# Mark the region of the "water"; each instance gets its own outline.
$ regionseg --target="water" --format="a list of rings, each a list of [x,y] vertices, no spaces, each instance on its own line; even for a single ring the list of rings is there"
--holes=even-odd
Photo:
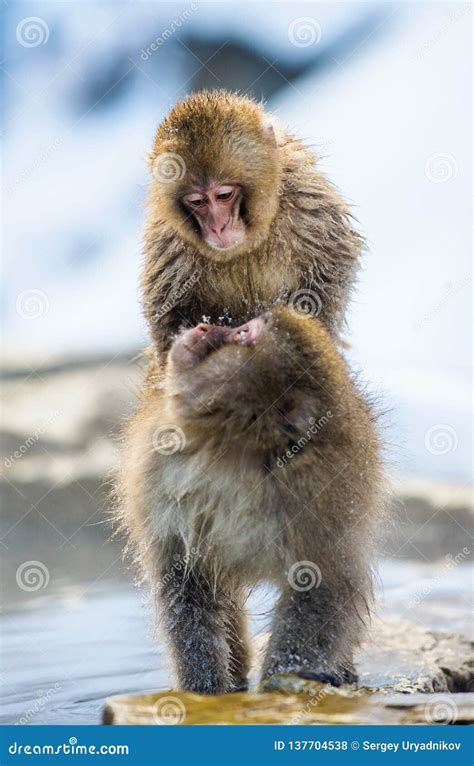
[[[109,695],[144,692],[170,687],[170,676],[162,645],[153,635],[151,610],[145,606],[145,592],[126,583],[102,582],[92,587],[73,583],[47,595],[35,594],[20,608],[5,610],[1,618],[3,704],[0,717],[0,723],[37,724],[94,724],[100,722],[104,701]],[[381,564],[383,587],[379,588],[380,611],[388,616],[395,615],[435,629],[471,633],[471,575],[466,563],[448,569],[445,564],[427,565],[416,562],[387,561]],[[251,595],[249,603],[254,635],[261,635],[266,627],[273,594],[261,588]]]

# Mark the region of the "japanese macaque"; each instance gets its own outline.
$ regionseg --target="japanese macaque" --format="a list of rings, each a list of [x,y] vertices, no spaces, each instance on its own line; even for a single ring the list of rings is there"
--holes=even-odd
[[[353,381],[344,360],[323,323],[280,305],[236,328],[201,324],[178,335],[167,356],[163,387],[159,390],[149,382],[127,436],[122,481],[122,525],[156,599],[158,617],[168,638],[180,688],[213,695],[247,688],[249,653],[244,607],[248,589],[265,580],[280,590],[261,676],[268,681],[276,673],[290,673],[336,685],[357,680],[352,656],[363,632],[371,597],[371,548],[381,507],[382,472],[378,436],[371,405]]]
[[[210,323],[240,325],[280,301],[286,301],[316,316],[336,336],[340,331],[348,298],[357,272],[362,240],[353,227],[349,210],[334,187],[318,169],[316,158],[304,145],[274,123],[255,101],[223,91],[193,94],[174,107],[158,129],[150,158],[152,174],[148,219],[145,233],[144,308],[153,339],[152,353],[161,368],[178,329],[197,325],[205,316]]]

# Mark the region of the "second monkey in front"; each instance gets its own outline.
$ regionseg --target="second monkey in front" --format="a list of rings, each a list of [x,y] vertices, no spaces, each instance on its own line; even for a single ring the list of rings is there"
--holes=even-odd
[[[149,384],[130,428],[124,452],[121,521],[154,593],[173,656],[180,688],[214,694],[246,688],[249,665],[244,606],[249,588],[262,581],[272,582],[279,590],[270,639],[263,665],[263,678],[286,672],[335,684],[356,680],[352,657],[361,637],[371,595],[371,545],[380,515],[382,494],[380,450],[372,408],[353,382],[344,361],[320,320],[300,316],[289,308],[276,308],[234,329],[202,324],[181,334],[170,348],[162,391]]]

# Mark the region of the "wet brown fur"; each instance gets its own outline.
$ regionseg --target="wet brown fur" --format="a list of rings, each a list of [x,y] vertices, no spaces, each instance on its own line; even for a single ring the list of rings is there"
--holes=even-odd
[[[380,449],[372,406],[353,381],[330,334],[319,320],[302,316],[289,309],[275,308],[267,317],[268,331],[255,348],[229,346],[216,351],[193,369],[177,374],[170,357],[167,362],[164,388],[158,391],[149,380],[127,437],[122,476],[121,521],[139,566],[152,585],[170,644],[180,687],[213,694],[245,687],[249,665],[243,606],[247,588],[263,580],[273,582],[280,591],[269,646],[262,668],[265,679],[278,672],[294,672],[338,683],[355,678],[351,658],[363,632],[370,597],[372,545],[382,502]],[[289,586],[289,571],[299,562],[313,562],[321,572],[321,584],[303,593]],[[153,436],[170,426],[185,437],[174,454],[161,454],[154,449]],[[322,426],[306,440],[311,417]],[[296,455],[281,461],[298,444]]]
[[[175,107],[159,128],[150,157],[152,174],[145,239],[145,265],[143,276],[144,310],[152,333],[151,365],[164,363],[156,355],[167,350],[180,327],[196,325],[204,316],[214,323],[221,323],[226,318],[238,325],[300,289],[314,291],[321,306],[319,318],[332,333],[340,330],[350,292],[358,269],[362,240],[353,227],[349,209],[335,188],[319,170],[316,158],[301,142],[277,126],[273,129],[261,106],[250,99],[222,91],[193,94]],[[247,235],[244,244],[224,253],[212,250],[197,233],[191,215],[182,209],[178,199],[196,181],[238,183],[243,186]],[[169,177],[162,169],[167,157],[176,172]]]

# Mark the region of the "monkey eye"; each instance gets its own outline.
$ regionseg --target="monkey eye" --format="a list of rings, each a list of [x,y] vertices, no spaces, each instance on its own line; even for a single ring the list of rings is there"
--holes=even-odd
[[[235,194],[236,189],[234,185],[229,184],[225,184],[219,187],[216,191],[216,199],[220,201],[227,201],[233,198]]]
[[[193,198],[189,197],[186,197],[184,201],[188,204],[192,205],[194,207],[203,207],[206,203],[207,202],[206,198],[200,197]]]

